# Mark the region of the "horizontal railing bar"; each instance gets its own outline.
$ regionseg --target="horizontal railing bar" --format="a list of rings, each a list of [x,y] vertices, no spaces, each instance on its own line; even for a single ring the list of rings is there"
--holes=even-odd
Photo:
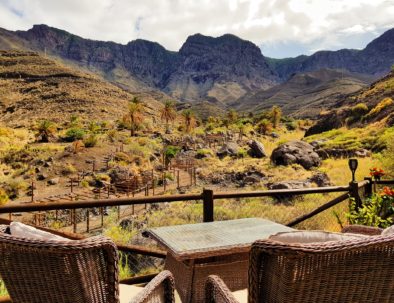
[[[128,205],[135,205],[155,203],[201,200],[203,198],[201,194],[185,194],[181,195],[169,195],[145,197],[124,198],[110,199],[70,201],[62,202],[44,202],[34,203],[8,204],[0,207],[0,214],[16,212],[43,211],[51,210],[72,209],[84,208],[105,207]],[[261,197],[267,196],[290,195],[299,195],[319,193],[340,192],[345,192],[349,191],[349,186],[334,186],[330,187],[311,188],[299,189],[284,189],[263,191],[243,192],[222,192],[214,193],[213,198],[215,199],[238,198]],[[367,181],[363,181],[359,183],[369,182]]]
[[[337,197],[330,201],[326,203],[307,214],[300,216],[292,221],[286,224],[287,226],[292,227],[308,219],[333,206],[349,198],[349,194],[342,194],[341,196]]]
[[[290,195],[300,195],[320,193],[339,192],[349,192],[349,186],[333,186],[331,187],[310,188],[300,189],[286,189],[274,190],[264,191],[242,192],[222,192],[214,193],[213,198],[216,199],[237,198],[260,197],[267,196]]]
[[[152,274],[141,276],[133,277],[120,280],[120,282],[118,283],[131,285],[134,284],[147,283],[151,281],[158,273],[154,274]]]
[[[392,185],[394,184],[394,180],[376,180],[378,181],[372,181],[377,183],[375,184],[388,185]]]
[[[128,205],[136,205],[154,203],[189,201],[202,199],[201,194],[187,194],[183,195],[169,195],[145,197],[131,198],[104,199],[96,200],[87,200],[60,202],[47,202],[15,204],[9,204],[0,207],[0,214],[5,213],[19,212],[40,211],[50,210],[71,209],[85,208],[106,207]]]

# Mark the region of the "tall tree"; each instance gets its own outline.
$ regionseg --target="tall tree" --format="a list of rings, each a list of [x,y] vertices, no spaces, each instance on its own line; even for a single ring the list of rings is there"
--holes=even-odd
[[[273,106],[271,110],[271,119],[273,126],[275,129],[279,127],[280,119],[281,121],[282,113],[281,108],[277,106]]]
[[[166,133],[169,133],[170,131],[169,126],[169,122],[173,122],[176,118],[176,115],[175,104],[173,101],[169,100],[167,100],[164,105],[164,106],[161,110],[161,119],[165,121]]]
[[[185,131],[189,134],[196,125],[196,122],[195,115],[193,111],[189,109],[185,110],[182,113],[184,119],[185,125]]]
[[[143,115],[145,106],[144,105],[137,97],[134,97],[128,106],[128,113],[124,116],[123,120],[130,125],[130,136],[134,136],[135,135],[135,131],[139,128],[142,123],[144,119]]]

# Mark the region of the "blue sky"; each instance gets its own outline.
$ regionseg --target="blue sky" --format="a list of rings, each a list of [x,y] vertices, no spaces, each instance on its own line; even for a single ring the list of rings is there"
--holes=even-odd
[[[124,43],[140,38],[158,42],[169,50],[178,50],[189,35],[197,33],[212,36],[219,36],[230,33],[251,41],[260,47],[265,56],[280,58],[312,53],[318,50],[335,50],[343,48],[362,48],[373,39],[394,26],[394,0],[216,0],[54,0],[0,0],[0,27],[12,30],[27,30],[34,24],[45,24],[63,29],[86,38]]]

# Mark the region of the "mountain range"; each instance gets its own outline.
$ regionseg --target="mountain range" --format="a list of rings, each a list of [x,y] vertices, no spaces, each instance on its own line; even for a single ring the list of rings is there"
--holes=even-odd
[[[215,38],[197,34],[189,36],[178,52],[169,51],[157,43],[140,39],[132,41],[124,45],[118,43],[89,40],[46,25],[35,25],[32,29],[25,31],[11,31],[0,28],[0,49],[32,50],[62,59],[64,63],[76,66],[97,73],[107,80],[130,91],[161,91],[180,101],[195,103],[207,102],[222,109],[233,107],[244,110],[261,110],[279,102],[287,113],[298,112],[298,115],[304,115],[302,107],[325,108],[325,102],[332,102],[332,95],[339,96],[359,89],[375,79],[388,73],[394,62],[394,29],[389,30],[371,42],[362,50],[345,49],[336,51],[321,51],[309,56],[300,56],[295,58],[277,59],[265,57],[259,48],[253,43],[228,34]],[[315,111],[305,113],[305,115],[314,115]],[[316,92],[325,91],[322,95]]]

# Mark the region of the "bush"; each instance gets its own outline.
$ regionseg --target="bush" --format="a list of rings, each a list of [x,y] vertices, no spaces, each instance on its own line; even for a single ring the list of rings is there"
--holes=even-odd
[[[9,199],[8,195],[4,189],[0,188],[0,205],[2,205],[6,204],[9,200]]]
[[[83,141],[84,145],[86,148],[90,148],[96,146],[98,141],[98,139],[97,135],[92,134],[90,135],[86,138]]]
[[[65,135],[64,140],[67,142],[73,142],[78,140],[82,140],[85,135],[85,131],[83,129],[77,128],[72,128],[68,130],[67,131]]]
[[[394,105],[394,101],[390,98],[385,98],[377,104],[365,117],[367,120],[372,118],[382,111],[383,110],[390,106]]]
[[[114,160],[118,162],[124,162],[129,163],[131,162],[131,158],[126,153],[122,152],[117,152],[114,156]]]
[[[5,185],[3,189],[5,192],[5,193],[9,198],[10,199],[15,199],[19,197],[20,197],[22,191],[26,190],[28,187],[27,183],[23,181],[19,180],[12,180],[12,181]],[[5,198],[6,197],[2,198],[5,199]]]
[[[366,104],[362,103],[360,103],[352,107],[351,112],[353,117],[360,118],[364,115],[367,114],[369,110]]]
[[[164,152],[165,162],[166,167],[169,163],[170,163],[171,159],[175,158],[175,157],[179,151],[179,148],[175,146],[167,146]]]
[[[285,126],[288,131],[293,131],[297,129],[297,123],[294,121],[290,121],[292,122],[287,122],[286,121]]]
[[[64,175],[69,175],[73,174],[77,172],[77,169],[71,164],[68,163],[64,165],[61,169],[61,173]]]
[[[391,209],[391,205],[392,201],[389,199],[385,199],[381,194],[376,194],[373,196],[365,200],[362,205],[357,211],[356,207],[356,203],[354,199],[351,199],[351,201],[349,209],[349,213],[346,214],[350,224],[357,224],[375,227],[385,228],[389,226],[393,223],[392,218],[388,217],[389,213]]]

